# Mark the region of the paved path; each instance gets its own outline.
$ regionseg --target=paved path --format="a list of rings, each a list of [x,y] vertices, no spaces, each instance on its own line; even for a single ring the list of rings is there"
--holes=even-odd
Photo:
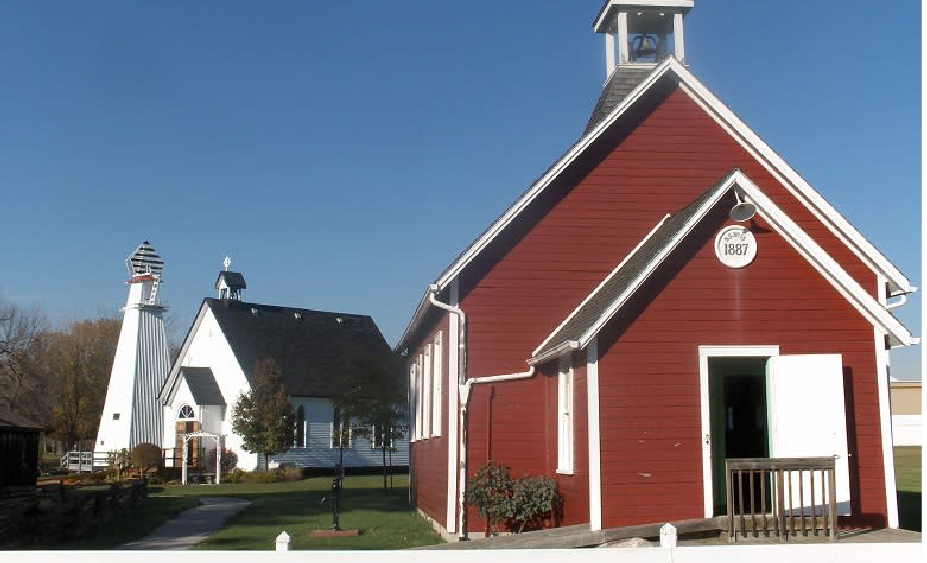
[[[126,550],[181,550],[188,549],[204,540],[223,527],[226,520],[247,506],[251,502],[240,498],[216,497],[202,497],[200,506],[185,511],[179,516],[167,522],[142,539],[122,545],[119,549]]]

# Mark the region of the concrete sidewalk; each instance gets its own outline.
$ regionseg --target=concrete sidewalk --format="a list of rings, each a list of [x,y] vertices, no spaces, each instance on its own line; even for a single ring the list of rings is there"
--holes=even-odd
[[[186,550],[199,543],[221,528],[227,520],[251,503],[245,499],[222,497],[202,497],[200,506],[187,510],[177,517],[167,522],[142,539],[122,545],[119,549],[124,550]]]

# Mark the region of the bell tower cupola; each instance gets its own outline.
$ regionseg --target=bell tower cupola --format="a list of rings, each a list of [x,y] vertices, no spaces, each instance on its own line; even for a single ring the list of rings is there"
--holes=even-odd
[[[219,275],[214,285],[215,289],[219,290],[219,298],[225,300],[241,300],[241,293],[247,286],[242,274],[238,272],[230,271],[231,259],[227,256],[223,262],[224,269],[219,272]]]
[[[683,20],[688,11],[694,7],[694,0],[607,0],[594,22],[594,31],[605,35],[607,80],[617,67],[630,66],[654,66],[671,53],[682,63],[685,58]]]

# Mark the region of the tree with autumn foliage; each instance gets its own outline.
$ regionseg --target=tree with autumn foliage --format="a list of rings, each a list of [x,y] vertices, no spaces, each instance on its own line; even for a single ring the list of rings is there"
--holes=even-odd
[[[258,361],[255,365],[253,383],[250,391],[241,395],[233,408],[232,415],[233,431],[242,437],[244,449],[250,452],[262,454],[265,462],[264,467],[266,471],[269,467],[269,456],[287,451],[292,446],[295,429],[295,411],[288,398],[285,388],[282,373],[276,361],[271,358]]]

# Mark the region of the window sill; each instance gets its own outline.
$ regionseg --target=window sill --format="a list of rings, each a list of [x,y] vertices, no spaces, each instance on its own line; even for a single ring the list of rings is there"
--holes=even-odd
[[[573,475],[575,470],[571,469],[563,469],[559,468],[554,471],[558,474],[569,475]]]

